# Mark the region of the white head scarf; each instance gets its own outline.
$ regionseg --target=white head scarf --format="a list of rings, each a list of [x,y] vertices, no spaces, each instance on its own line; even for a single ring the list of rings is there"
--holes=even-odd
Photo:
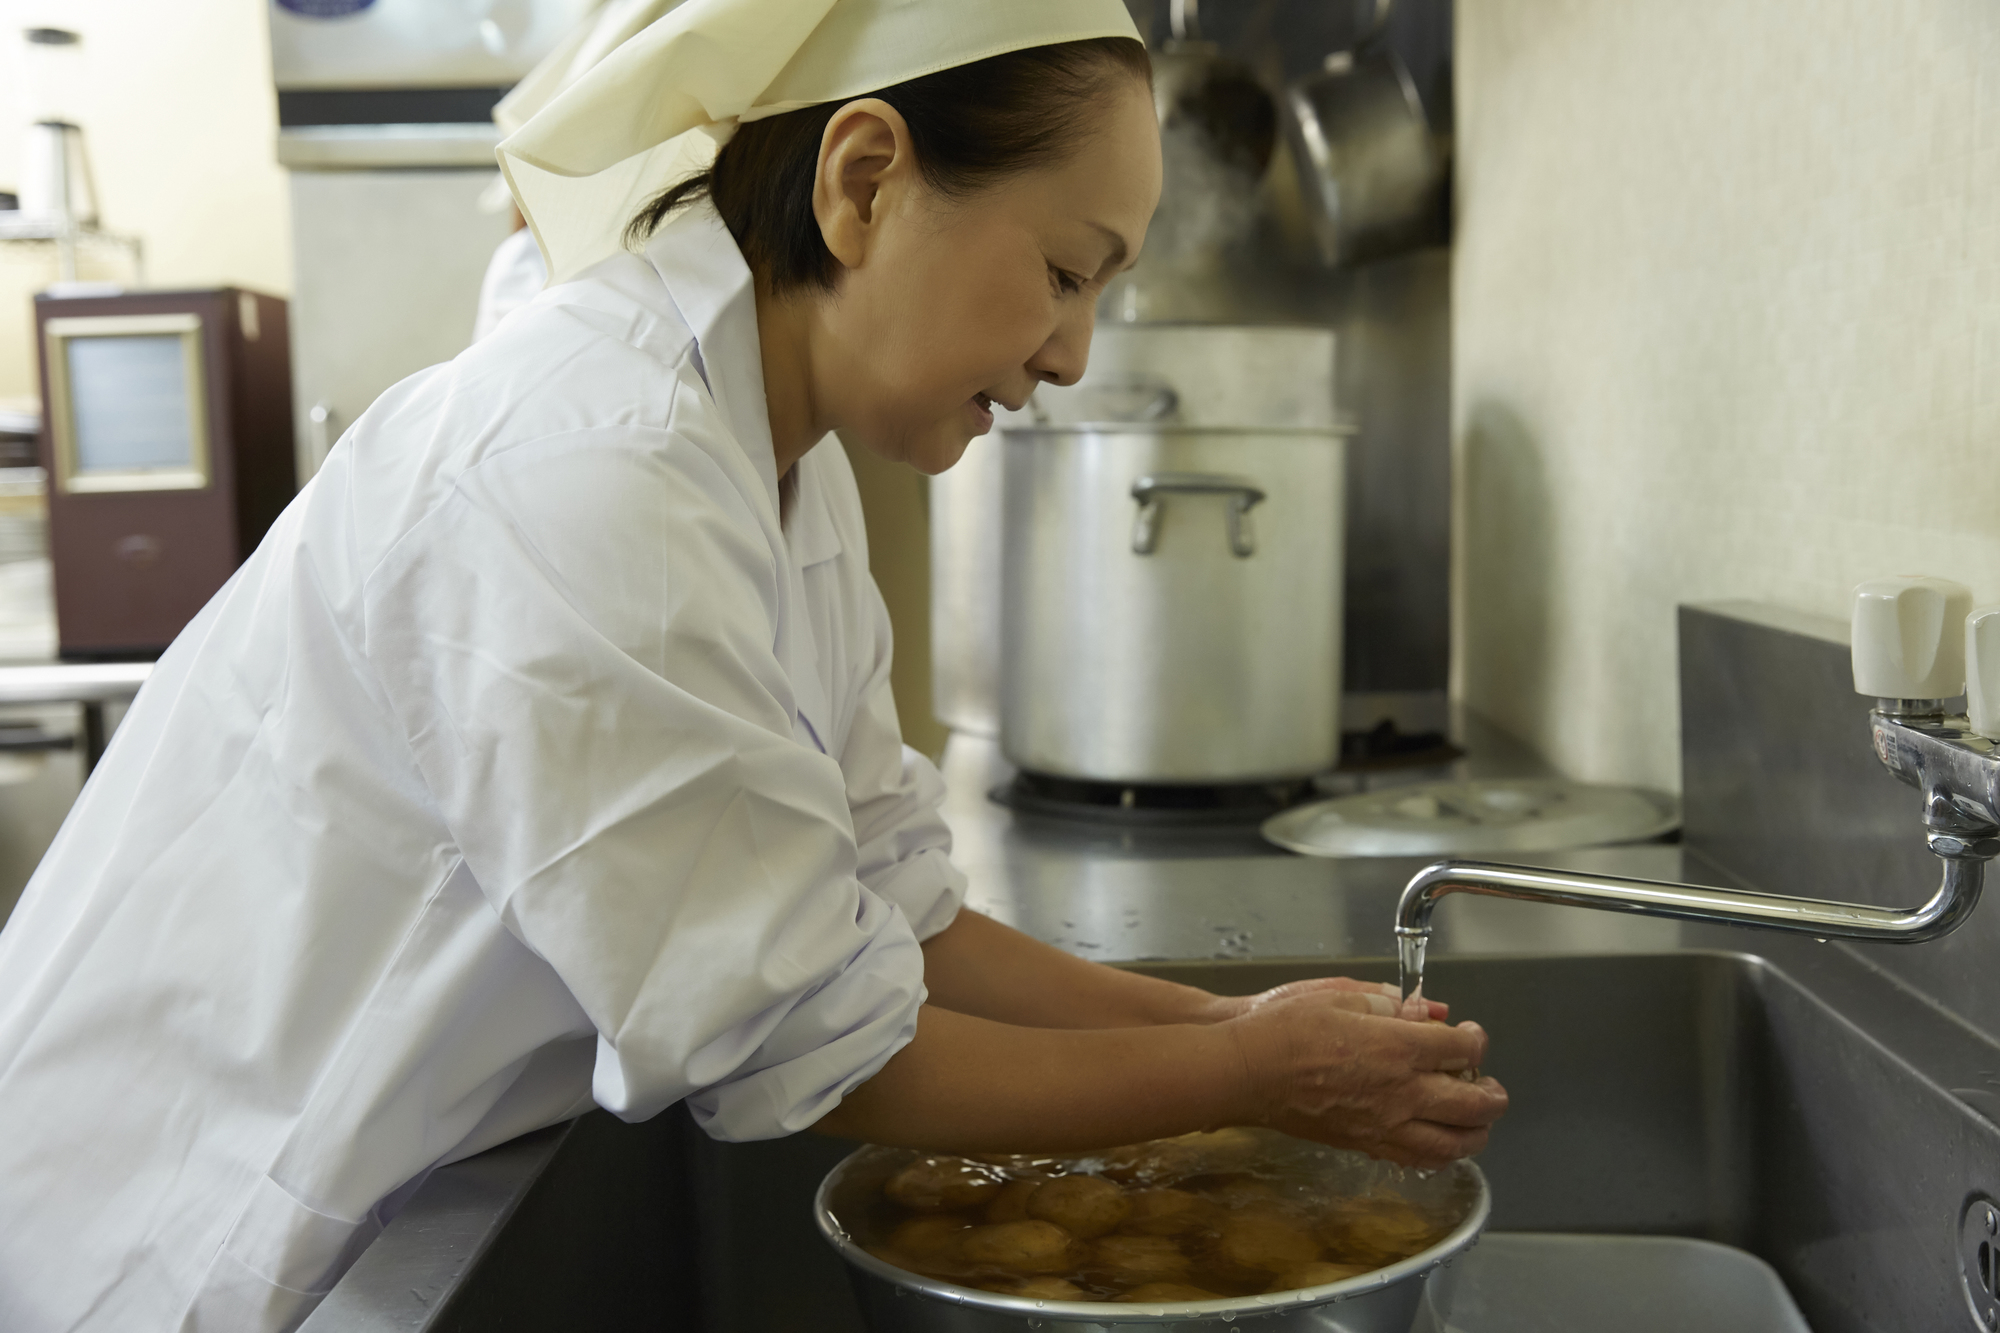
[[[620,250],[622,231],[643,203],[677,180],[705,167],[738,123],[869,92],[952,67],[1026,48],[1101,37],[1141,39],[1122,0],[684,0],[616,0],[590,28],[538,67],[494,114],[507,136],[498,149],[501,169],[548,262],[550,282],[561,282]]]
[[[491,115],[502,136],[511,135],[556,97],[602,61],[608,54],[676,7],[683,0],[609,0],[579,24],[496,104]]]

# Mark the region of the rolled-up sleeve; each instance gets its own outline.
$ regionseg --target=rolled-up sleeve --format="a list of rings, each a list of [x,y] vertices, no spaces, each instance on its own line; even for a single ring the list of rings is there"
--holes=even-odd
[[[469,470],[369,576],[365,597],[365,650],[404,726],[421,773],[466,864],[509,929],[561,976],[599,1034],[592,1090],[600,1106],[639,1120],[684,1097],[712,1135],[736,1140],[779,1136],[811,1125],[911,1039],[923,993],[921,949],[895,894],[868,885],[842,765],[794,739],[790,686],[773,647],[782,591],[772,549],[730,461],[730,445],[642,427],[596,428],[516,447]]]
[[[885,607],[871,582],[867,592],[873,620],[873,668],[840,759],[847,783],[858,848],[858,876],[870,890],[900,907],[919,940],[926,940],[952,924],[964,900],[967,882],[950,858],[951,834],[939,810],[947,792],[941,776],[929,759],[903,743],[890,683],[892,637]]]

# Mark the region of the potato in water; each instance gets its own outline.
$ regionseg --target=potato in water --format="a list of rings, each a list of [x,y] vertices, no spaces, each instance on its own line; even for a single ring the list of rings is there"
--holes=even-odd
[[[1075,1266],[1079,1255],[1077,1240],[1060,1227],[1037,1219],[988,1225],[971,1229],[959,1243],[959,1252],[968,1263],[1018,1274],[1039,1275],[1060,1273]]]
[[[1093,1245],[1089,1263],[1091,1271],[1108,1279],[1111,1285],[1125,1285],[1185,1277],[1192,1265],[1192,1259],[1171,1237],[1114,1235],[1102,1238]]]
[[[914,1211],[939,1211],[969,1208],[985,1201],[1002,1190],[1003,1180],[997,1169],[954,1157],[923,1157],[909,1164],[889,1180],[884,1192],[892,1200]]]
[[[1206,1229],[1211,1226],[1219,1211],[1213,1202],[1182,1189],[1163,1188],[1135,1190],[1129,1194],[1130,1210],[1122,1229],[1138,1235],[1153,1236],[1176,1236]]]
[[[1345,1264],[1316,1261],[1281,1273],[1268,1288],[1273,1293],[1335,1283],[1373,1271],[1369,1265]]]
[[[1326,1210],[1316,1235],[1334,1261],[1380,1267],[1423,1249],[1441,1238],[1445,1229],[1424,1216],[1406,1202],[1388,1195],[1336,1201]]]
[[[1317,1287],[1348,1280],[1421,1252],[1447,1235],[1471,1207],[1470,1185],[1423,1176],[1264,1130],[1224,1130],[1068,1158],[995,1154],[976,1160],[932,1155],[899,1164],[874,1198],[869,1223],[851,1228],[877,1257],[912,1272],[984,1291],[1042,1301],[1180,1302],[1217,1300]]]
[[[1087,1175],[1068,1175],[1043,1183],[1025,1200],[1028,1216],[1056,1224],[1080,1239],[1090,1239],[1111,1232],[1126,1219],[1131,1210],[1131,1201],[1118,1185],[1103,1178]]]
[[[890,1249],[921,1259],[933,1259],[955,1255],[971,1223],[961,1216],[950,1214],[924,1214],[905,1220],[891,1234],[887,1243]]]
[[[1288,1216],[1269,1208],[1248,1207],[1224,1212],[1202,1256],[1208,1266],[1242,1284],[1269,1282],[1269,1275],[1299,1267],[1320,1259],[1322,1246],[1301,1217]]]
[[[1029,1217],[1028,1200],[1046,1182],[1038,1178],[1008,1180],[985,1207],[985,1220],[993,1223],[1025,1220]]]

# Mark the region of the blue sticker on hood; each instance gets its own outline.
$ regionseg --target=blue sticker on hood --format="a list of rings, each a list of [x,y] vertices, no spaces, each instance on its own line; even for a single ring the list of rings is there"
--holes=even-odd
[[[376,0],[275,0],[281,9],[309,18],[337,18],[355,14],[372,6]]]

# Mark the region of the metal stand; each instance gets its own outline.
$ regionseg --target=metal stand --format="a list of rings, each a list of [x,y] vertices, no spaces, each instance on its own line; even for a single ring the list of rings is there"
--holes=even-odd
[[[132,264],[131,287],[145,287],[143,245],[138,237],[102,231],[67,218],[32,217],[15,211],[0,211],[0,244],[53,244],[56,250],[57,281],[70,284],[78,279],[78,247],[81,242],[101,242],[125,251]]]
[[[83,739],[84,743],[83,772],[87,780],[103,755],[107,741],[105,725],[104,706],[103,701],[88,701],[82,704]]]
[[[83,770],[86,780],[104,753],[107,744],[105,704],[132,700],[153,670],[153,662],[123,663],[53,663],[45,665],[0,666],[0,707],[74,702],[82,707]],[[69,748],[66,743],[41,745],[32,748]]]

